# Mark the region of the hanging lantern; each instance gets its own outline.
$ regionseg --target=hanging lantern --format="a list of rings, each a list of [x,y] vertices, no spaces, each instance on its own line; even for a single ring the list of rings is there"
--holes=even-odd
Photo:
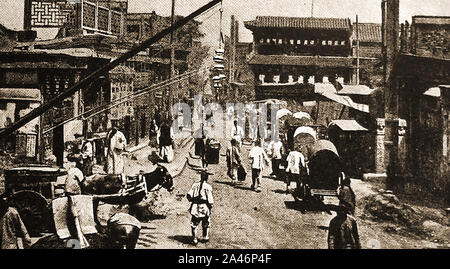
[[[224,61],[224,57],[220,55],[215,55],[213,58],[214,62],[219,63],[223,63]]]
[[[214,88],[218,89],[222,88],[223,85],[219,82],[215,82],[214,84]]]
[[[219,71],[223,71],[225,68],[223,64],[217,64],[215,65],[214,66],[214,70]]]
[[[219,76],[219,79],[224,79],[227,77],[223,74],[219,74],[218,78]]]
[[[220,48],[215,51],[218,56],[223,56],[224,54],[224,49]]]

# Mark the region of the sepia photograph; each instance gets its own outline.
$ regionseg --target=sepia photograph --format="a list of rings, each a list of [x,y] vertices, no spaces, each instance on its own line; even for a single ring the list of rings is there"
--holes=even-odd
[[[450,0],[105,0],[0,0],[0,249],[109,249],[172,250],[166,253],[173,264],[277,264],[281,258],[273,254],[280,250],[377,249],[401,250],[450,249]]]

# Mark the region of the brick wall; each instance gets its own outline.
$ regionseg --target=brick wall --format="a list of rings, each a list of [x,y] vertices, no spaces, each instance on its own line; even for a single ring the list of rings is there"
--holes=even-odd
[[[450,59],[450,26],[434,25],[419,25],[415,27],[415,54],[423,56],[430,56],[442,58]]]

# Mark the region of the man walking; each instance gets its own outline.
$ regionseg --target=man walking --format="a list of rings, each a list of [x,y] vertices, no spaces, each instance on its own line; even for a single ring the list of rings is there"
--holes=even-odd
[[[271,156],[272,164],[272,171],[271,175],[276,177],[280,177],[280,172],[279,167],[281,163],[282,156],[284,153],[283,143],[281,141],[281,136],[280,134],[280,138],[275,140],[271,141],[268,147]]]
[[[173,146],[174,136],[173,128],[170,125],[168,120],[165,120],[161,126],[158,133],[157,139],[159,144],[160,150],[160,155],[163,160],[168,163],[172,162],[174,158]]]
[[[331,220],[329,225],[328,242],[328,249],[359,249],[361,248],[357,225],[356,219],[348,214],[350,210],[350,208],[346,206],[339,206],[339,209],[337,211],[337,216]]]
[[[252,190],[256,190],[257,192],[261,192],[261,186],[262,172],[264,168],[264,163],[265,161],[268,165],[269,163],[269,159],[267,155],[262,147],[255,143],[254,142],[254,146],[250,151],[249,156],[252,160],[252,183],[251,188]]]
[[[244,131],[242,127],[240,126],[238,126],[238,121],[236,120],[234,120],[234,125],[232,129],[232,135],[231,133],[232,138],[234,138],[238,143],[239,148],[243,147],[242,146],[242,140],[244,137]]]
[[[198,224],[202,223],[203,241],[205,242],[209,241],[210,218],[211,212],[212,207],[214,202],[213,197],[213,190],[211,185],[207,183],[208,177],[209,175],[206,169],[201,171],[201,178],[200,182],[194,183],[191,188],[187,194],[187,198],[189,202],[191,202],[190,210],[189,210],[192,217],[191,222],[192,242],[195,246],[198,242],[197,235]]]
[[[238,180],[238,170],[241,165],[241,159],[240,150],[238,144],[238,142],[234,137],[231,141],[231,148],[229,152],[229,157],[230,167],[231,173],[232,185],[235,185],[237,180]]]
[[[351,187],[351,181],[349,177],[347,176],[342,172],[341,175],[341,185],[338,189],[338,197],[340,197],[340,201],[339,205],[343,206],[347,206],[349,210],[349,213],[354,216],[355,212],[356,204],[356,197],[354,192],[352,188]]]
[[[300,173],[302,168],[306,167],[304,157],[300,150],[298,146],[297,150],[295,149],[290,152],[287,158],[286,179],[286,193],[289,194],[289,189],[291,181],[294,181],[302,184],[300,176]],[[302,187],[297,185],[297,188]]]

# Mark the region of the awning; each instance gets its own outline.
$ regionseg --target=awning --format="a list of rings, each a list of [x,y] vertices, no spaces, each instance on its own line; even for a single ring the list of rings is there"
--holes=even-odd
[[[361,85],[342,85],[343,88],[338,92],[338,94],[345,95],[362,95],[367,96],[371,94],[375,90],[368,87],[369,86]]]
[[[247,85],[247,84],[239,82],[231,82],[232,85],[238,86],[242,87]]]
[[[333,126],[337,126],[339,128],[343,131],[368,131],[368,129],[367,129],[362,126],[355,120],[333,120],[329,125],[329,127]]]
[[[354,109],[362,112],[369,113],[369,106],[364,104],[355,103],[350,97],[346,96],[339,95],[334,93],[326,92],[322,92],[324,93],[319,93],[323,96],[329,99],[346,106],[350,107]]]
[[[29,101],[33,101],[40,102],[41,100],[41,94],[39,89],[29,88],[0,88],[0,100],[8,100]]]
[[[434,87],[427,90],[427,91],[422,94],[424,95],[434,97],[440,97],[441,95],[441,89],[438,87]]]
[[[321,94],[326,92],[331,93],[336,93],[336,89],[334,85],[330,83],[315,83],[314,86],[315,93],[317,93]]]

